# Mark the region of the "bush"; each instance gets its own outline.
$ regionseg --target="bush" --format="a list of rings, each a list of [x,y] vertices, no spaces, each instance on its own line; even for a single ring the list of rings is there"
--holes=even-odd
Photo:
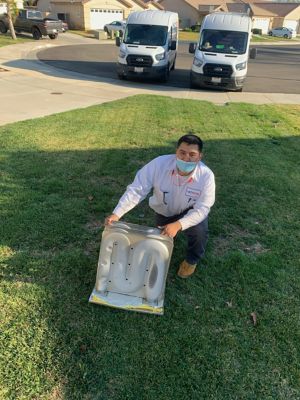
[[[262,29],[259,29],[255,28],[251,30],[253,34],[263,35],[262,34]]]
[[[199,24],[195,24],[197,25],[192,25],[191,28],[192,31],[196,32],[200,32],[200,29],[201,25]]]

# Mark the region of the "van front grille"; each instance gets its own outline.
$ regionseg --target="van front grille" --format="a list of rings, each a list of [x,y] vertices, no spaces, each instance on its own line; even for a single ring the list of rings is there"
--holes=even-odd
[[[203,66],[204,75],[214,77],[230,77],[232,74],[233,70],[231,66],[231,65],[216,64],[208,63]]]
[[[127,63],[129,66],[142,67],[151,67],[153,63],[153,60],[151,56],[145,55],[128,55],[127,58]]]

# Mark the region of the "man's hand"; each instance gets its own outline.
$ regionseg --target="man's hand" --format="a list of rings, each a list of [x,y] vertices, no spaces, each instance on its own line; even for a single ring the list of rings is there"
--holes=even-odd
[[[176,221],[176,222],[168,224],[162,227],[159,227],[163,229],[161,233],[163,235],[168,236],[172,238],[174,238],[178,232],[179,231],[183,228],[182,227],[179,221]]]
[[[106,226],[107,225],[111,225],[113,223],[111,222],[119,221],[120,218],[115,214],[112,214],[106,217],[104,222]]]

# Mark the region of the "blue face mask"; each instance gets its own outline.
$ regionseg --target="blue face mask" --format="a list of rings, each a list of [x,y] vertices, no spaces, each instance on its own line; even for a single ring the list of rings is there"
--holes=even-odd
[[[199,162],[186,162],[177,158],[176,159],[176,163],[177,167],[181,172],[188,173],[192,172],[196,167],[198,163]]]

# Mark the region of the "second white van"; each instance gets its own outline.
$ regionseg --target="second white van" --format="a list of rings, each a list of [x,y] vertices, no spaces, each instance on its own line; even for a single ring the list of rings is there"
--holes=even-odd
[[[217,12],[207,15],[204,19],[201,27],[199,40],[198,44],[190,43],[189,52],[194,54],[193,64],[191,69],[190,80],[191,87],[205,87],[225,89],[241,92],[247,75],[248,58],[255,58],[256,54],[256,49],[249,50],[252,23],[251,18],[245,14]]]

